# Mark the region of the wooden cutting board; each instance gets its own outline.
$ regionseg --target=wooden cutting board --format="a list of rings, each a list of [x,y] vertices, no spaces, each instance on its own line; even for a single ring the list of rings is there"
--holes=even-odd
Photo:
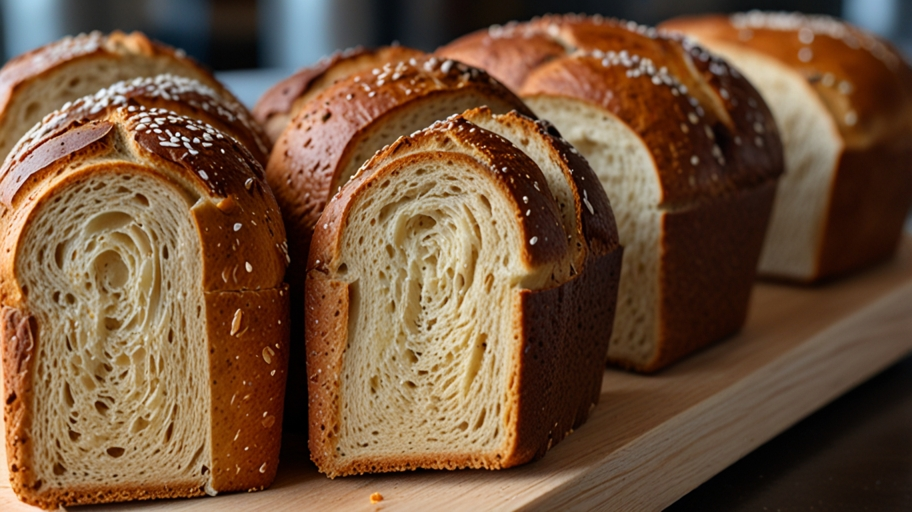
[[[308,462],[303,439],[287,438],[277,481],[269,491],[209,498],[88,507],[108,511],[134,509],[179,511],[190,510],[250,511],[313,510],[432,510],[559,509],[656,510],[665,507],[775,435],[912,351],[912,237],[906,237],[895,260],[856,276],[813,288],[760,283],[755,287],[748,321],[741,334],[700,352],[665,371],[649,377],[611,370],[605,372],[601,400],[589,421],[538,462],[506,471],[421,472],[327,480]],[[37,510],[18,502],[9,487],[5,463],[0,472],[0,511]],[[378,491],[384,499],[372,505],[369,496]]]

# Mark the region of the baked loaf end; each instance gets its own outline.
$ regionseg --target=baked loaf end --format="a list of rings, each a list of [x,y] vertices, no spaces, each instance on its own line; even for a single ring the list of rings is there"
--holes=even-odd
[[[226,98],[238,102],[208,71],[180,51],[149,40],[145,35],[135,32],[128,34],[117,31],[107,35],[98,32],[65,38],[11,59],[0,70],[0,161],[5,158],[18,139],[50,112],[60,108],[67,102],[91,94],[118,81],[141,77],[148,77],[167,73],[192,78],[210,87]]]
[[[458,57],[473,65],[484,62],[492,76],[500,78],[511,72],[524,77],[517,92],[537,115],[554,123],[568,141],[587,158],[611,200],[625,253],[618,300],[619,308],[609,352],[611,362],[642,371],[654,371],[698,348],[737,331],[743,323],[777,177],[783,171],[782,149],[775,123],[761,97],[737,71],[691,42],[659,34],[655,29],[616,20],[571,15],[547,17],[476,33],[438,50],[438,55]],[[552,40],[552,49],[563,48],[563,53],[552,53],[533,68],[517,71],[517,60],[499,57],[522,51],[529,40]]]
[[[178,497],[263,488],[274,479],[278,456],[288,348],[288,291],[282,282],[286,262],[285,235],[277,207],[256,160],[235,140],[202,123],[163,110],[121,107],[19,148],[0,171],[0,295],[6,443],[12,488],[23,501],[46,508],[137,499]],[[192,139],[192,150],[167,144],[154,130]]]
[[[302,289],[311,236],[317,221],[329,199],[374,153],[403,135],[425,128],[434,122],[475,107],[486,105],[499,114],[514,110],[533,115],[513,93],[481,71],[453,61],[426,56],[421,58],[389,63],[353,75],[334,84],[312,99],[297,115],[275,145],[266,170],[267,179],[277,197],[290,237],[291,264],[288,279],[295,295]]]
[[[848,24],[826,16],[752,11],[728,16],[712,16],[676,19],[662,24],[665,29],[684,32],[725,57],[747,75],[766,98],[780,128],[785,148],[786,173],[782,178],[760,262],[762,274],[799,281],[812,281],[856,270],[890,256],[895,251],[912,198],[912,69],[889,43]]]
[[[337,52],[321,60],[317,64],[302,69],[274,85],[261,96],[253,110],[254,117],[264,128],[271,142],[275,143],[290,122],[308,101],[335,82],[362,71],[381,67],[385,64],[422,56],[424,52],[401,46],[388,46],[375,49],[367,49],[359,47]]]
[[[314,236],[307,282],[307,339],[311,457],[329,477],[368,472],[418,469],[505,468],[537,458],[586,419],[597,399],[621,256],[608,203],[602,192],[570,174],[593,178],[584,161],[566,155],[570,149],[543,125],[516,115],[496,116],[483,109],[452,118],[399,140],[373,157],[328,205]],[[536,156],[532,158],[481,124],[518,139]],[[586,311],[596,286],[600,286],[602,307]],[[550,186],[561,189],[554,195],[573,201],[562,205],[552,197]],[[583,260],[571,248],[571,241],[582,244]],[[544,174],[536,160],[549,168]]]

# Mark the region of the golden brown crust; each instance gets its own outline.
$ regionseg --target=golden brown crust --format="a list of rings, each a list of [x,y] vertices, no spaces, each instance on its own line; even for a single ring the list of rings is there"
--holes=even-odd
[[[216,91],[221,96],[237,103],[236,98],[216,80],[210,72],[181,51],[150,40],[144,34],[137,32],[127,34],[115,31],[108,35],[97,32],[64,38],[11,59],[0,70],[0,130],[4,137],[16,137],[5,142],[4,152],[9,150],[21,134],[7,134],[7,127],[18,121],[9,118],[10,112],[18,100],[30,91],[33,85],[44,83],[68,69],[78,69],[92,62],[104,62],[115,69],[124,63],[141,61],[149,69],[169,70],[196,79]],[[80,95],[90,91],[75,94],[74,100]],[[132,76],[122,76],[119,78],[132,78]]]
[[[714,47],[743,52],[756,52],[774,58],[805,78],[829,112],[839,130],[842,149],[829,191],[830,198],[814,272],[803,280],[811,282],[860,269],[893,255],[912,199],[912,136],[912,69],[889,44],[855,27],[828,17],[756,12],[732,15],[680,18],[664,23],[662,28],[686,33]]]
[[[265,183],[261,167],[238,142],[205,125],[167,111],[121,108],[111,110],[95,121],[75,122],[68,132],[34,141],[0,170],[0,195],[3,199],[0,271],[0,301],[4,307],[0,335],[2,346],[7,450],[14,489],[23,501],[44,507],[141,499],[199,496],[207,490],[174,483],[115,488],[103,485],[57,490],[44,488],[31,472],[29,438],[31,380],[39,377],[32,371],[34,347],[40,342],[40,327],[28,315],[28,298],[17,282],[15,268],[21,235],[33,215],[61,189],[97,174],[146,173],[186,196],[199,233],[203,266],[202,286],[206,299],[213,413],[213,491],[258,490],[273,481],[277,461],[288,341],[288,292],[282,281],[287,258],[284,248],[285,235],[274,199]],[[233,332],[237,310],[246,311],[260,323]],[[191,147],[163,145],[156,128],[169,136],[188,137]],[[252,387],[249,399],[232,404],[231,397],[245,386]],[[279,339],[279,346],[260,346],[253,340]],[[231,465],[219,457],[222,452],[232,454]],[[235,423],[248,427],[242,435],[236,434]],[[224,356],[229,353],[240,358],[233,361]],[[255,452],[246,453],[245,447],[257,447]],[[252,420],[254,408],[259,417]]]
[[[243,146],[203,123],[162,110],[138,107],[132,112],[122,107],[87,125],[103,125],[107,120],[118,119],[147,162],[164,175],[186,187],[188,195],[219,198],[198,203],[192,210],[200,230],[204,255],[204,287],[207,291],[275,288],[282,282],[287,261],[285,232],[270,189],[264,182],[262,169]],[[27,146],[18,154],[11,156],[0,170],[0,197],[7,208],[3,216],[11,213],[18,216],[35,208],[30,198],[46,194],[49,184],[65,179],[70,171],[63,163],[84,153],[111,152],[115,150],[110,131],[107,137],[49,163],[31,156],[72,137],[65,134],[57,138],[45,138]]]
[[[361,46],[343,51],[338,51],[323,59],[313,66],[304,68],[274,85],[261,96],[253,110],[254,117],[265,129],[273,144],[279,138],[289,122],[309,100],[334,83],[351,75],[392,62],[421,57],[424,52],[401,46],[390,46],[373,49],[366,49]]]
[[[518,132],[537,135],[538,139],[549,146],[552,152],[559,156],[559,163],[575,201],[573,207],[578,236],[586,245],[583,254],[590,250],[597,256],[613,251],[619,244],[616,222],[608,198],[595,173],[586,160],[569,142],[565,140],[551,123],[545,120],[534,120],[516,111],[512,111],[495,117],[498,123],[514,126]],[[489,107],[479,107],[463,113],[461,117],[471,122],[478,118],[489,118],[493,115]]]
[[[661,28],[686,33],[710,45],[722,44],[738,49],[755,51],[772,57],[805,76],[831,113],[848,147],[892,146],[909,147],[912,143],[907,134],[912,122],[912,70],[899,53],[887,43],[866,32],[832,18],[791,13],[769,13],[754,11],[728,16],[685,17],[665,22]]]
[[[508,468],[540,457],[586,419],[598,399],[605,355],[612,325],[622,253],[606,199],[593,199],[608,212],[594,218],[589,229],[603,237],[597,251],[591,253],[583,271],[571,280],[546,290],[518,290],[513,303],[514,332],[518,333],[509,364],[515,369],[508,395],[505,445],[491,452],[393,456],[341,461],[333,454],[342,419],[339,378],[348,338],[348,284],[333,278],[338,264],[341,240],[351,208],[369,189],[408,164],[429,159],[470,162],[512,201],[518,213],[514,219],[525,233],[524,258],[530,265],[541,265],[568,250],[556,242],[564,238],[556,203],[546,190],[535,186],[547,182],[533,161],[499,136],[475,126],[459,115],[398,141],[374,156],[328,204],[314,234],[306,289],[307,347],[311,458],[330,477],[369,472],[404,471],[417,469]],[[596,179],[584,162],[573,161],[582,178]],[[551,134],[556,146],[564,143]],[[536,213],[526,217],[525,208]],[[546,132],[547,124],[537,125]]]
[[[635,369],[642,372],[656,371],[700,348],[737,332],[744,324],[761,248],[775,192],[776,183],[768,184],[683,211],[665,213],[662,222],[662,249],[659,282],[660,327],[655,355],[652,361]],[[614,361],[629,368],[629,363]]]
[[[861,150],[846,149],[841,154],[830,195],[830,210],[826,220],[817,275],[818,279],[849,273],[886,259],[894,254],[901,236],[912,201],[912,149],[902,149],[894,147],[874,147]]]
[[[388,117],[408,109],[429,108],[446,97],[469,97],[473,95],[486,100],[491,107],[501,112],[515,109],[530,116],[531,112],[508,90],[477,69],[430,56],[379,68],[354,75],[331,86],[307,104],[294,119],[276,144],[266,170],[267,180],[275,193],[291,236],[290,252],[293,263],[289,269],[288,278],[294,295],[303,284],[305,272],[303,264],[307,261],[312,232],[329,198],[344,182],[340,175],[353,156],[353,149],[362,139],[381,126]]]
[[[548,17],[472,34],[441,49],[437,53],[484,65],[495,78],[524,77],[515,88],[522,98],[545,96],[580,100],[625,123],[645,144],[656,167],[661,196],[656,205],[664,210],[661,241],[659,335],[655,360],[634,369],[651,372],[700,347],[733,332],[742,326],[769,211],[775,182],[783,170],[783,150],[774,120],[762,97],[739,72],[692,42],[629,22],[593,17],[569,15]],[[529,58],[529,69],[520,69],[516,57],[530,41],[552,40],[546,58]],[[631,361],[614,361],[631,368]],[[558,55],[553,50],[559,45],[564,50]]]
[[[335,272],[341,249],[341,235],[346,226],[351,205],[371,187],[408,160],[460,160],[484,170],[492,185],[511,198],[525,243],[521,249],[522,261],[531,268],[559,260],[566,248],[558,207],[547,192],[547,182],[537,165],[508,141],[495,134],[477,127],[458,114],[411,135],[402,137],[373,156],[361,169],[329,202],[317,222],[306,271]],[[445,149],[427,151],[428,146],[439,147]]]
[[[289,296],[287,284],[275,289],[238,292],[230,291],[206,293],[212,418],[211,435],[212,487],[219,491],[260,490],[269,485],[276,475],[281,438],[285,386],[289,349]]]
[[[661,204],[682,204],[733,193],[777,178],[783,167],[782,149],[775,123],[761,96],[736,70],[692,43],[660,34],[653,29],[615,20],[570,15],[550,16],[513,26],[508,30],[478,32],[437,51],[449,57],[451,47],[458,49],[456,54],[471,61],[485,61],[491,74],[501,80],[512,72],[526,77],[517,91],[524,98],[543,95],[578,99],[602,108],[625,123],[642,138],[655,161],[662,190]],[[547,62],[522,72],[512,71],[517,62],[509,57],[514,52],[521,52],[531,34],[551,39],[567,49],[563,56],[550,56]],[[470,41],[475,41],[474,60],[468,58]]]
[[[524,30],[525,26],[513,23],[505,27],[494,27],[466,35],[439,49],[436,54],[444,58],[449,58],[478,68],[487,70],[501,82],[515,91],[519,91],[531,71],[551,60],[565,56],[567,51],[563,45],[552,37],[534,30]],[[507,37],[515,37],[518,44],[502,44],[494,41]]]

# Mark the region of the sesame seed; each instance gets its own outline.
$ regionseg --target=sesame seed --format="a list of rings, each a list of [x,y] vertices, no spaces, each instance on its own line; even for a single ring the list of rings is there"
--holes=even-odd
[[[695,166],[699,164],[699,157],[695,155],[693,155],[690,160],[690,163]]]
[[[199,170],[198,173],[202,179],[207,180],[208,180],[208,174],[204,171],[203,170]]]
[[[696,124],[700,121],[698,117],[695,113],[691,112],[689,113],[688,114],[688,119],[692,124]]]
[[[232,321],[230,334],[233,336],[239,332],[241,325],[242,318],[243,314],[241,309],[237,309],[235,313]]]
[[[530,209],[528,210],[527,210],[525,214],[527,217],[530,216],[531,212],[531,209]]]
[[[587,191],[583,189],[583,201],[590,213],[594,215],[594,209],[588,199]]]
[[[240,230],[242,228],[242,224],[240,223],[235,223],[233,226],[233,230],[236,232]]]
[[[754,131],[761,134],[764,133],[764,129],[763,125],[759,122],[754,122],[753,127]]]
[[[680,127],[682,132],[686,134],[687,133],[689,132],[689,128],[685,123],[681,123]]]
[[[528,204],[529,200],[528,196],[523,196],[522,199],[524,204]]]
[[[248,273],[251,273],[253,269],[252,265],[248,262],[245,262],[245,268]]]
[[[537,236],[533,236],[529,241],[530,245],[534,245],[538,242],[538,238]]]
[[[858,119],[857,114],[854,110],[850,110],[845,114],[844,121],[847,126],[854,126],[857,122]]]

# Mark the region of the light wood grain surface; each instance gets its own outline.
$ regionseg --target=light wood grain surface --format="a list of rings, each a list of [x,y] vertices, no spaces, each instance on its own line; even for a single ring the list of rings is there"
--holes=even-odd
[[[277,481],[268,491],[206,498],[80,508],[107,511],[134,509],[153,511],[218,510],[230,511],[333,510],[448,510],[559,509],[660,510],[749,452],[841,394],[912,351],[912,239],[906,238],[896,259],[852,278],[817,287],[798,287],[759,283],[755,288],[748,322],[742,333],[701,352],[663,372],[649,377],[611,370],[605,372],[601,401],[588,422],[536,463],[500,472],[477,471],[431,472],[325,479],[307,460],[303,439],[287,438]],[[0,473],[0,511],[37,510],[18,502],[9,488],[5,464]],[[371,505],[369,496],[378,491],[384,500]]]

